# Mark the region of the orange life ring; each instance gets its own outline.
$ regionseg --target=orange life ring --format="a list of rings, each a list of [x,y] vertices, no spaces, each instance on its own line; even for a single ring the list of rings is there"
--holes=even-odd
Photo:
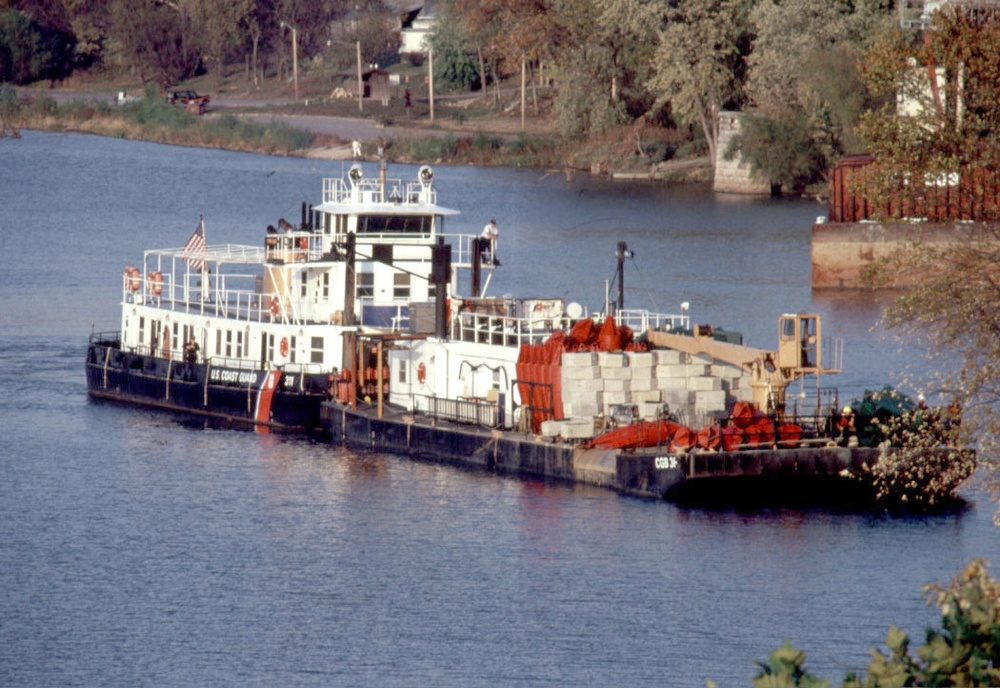
[[[537,302],[534,306],[534,311],[540,311],[544,308],[541,302]]]
[[[140,286],[140,272],[138,268],[133,266],[126,266],[124,273],[126,286],[129,290],[134,292],[139,290]]]
[[[280,311],[280,302],[277,296],[272,296],[270,303],[270,311],[273,316],[278,316]]]
[[[282,337],[279,344],[279,351],[282,357],[288,356],[289,350],[289,342],[287,337]]]
[[[162,292],[163,276],[161,272],[157,271],[151,271],[147,276],[147,289],[151,295],[159,296]]]
[[[422,361],[417,368],[417,378],[419,383],[423,384],[426,380],[426,369],[425,365]]]
[[[303,250],[308,249],[308,237],[300,237],[297,242],[298,244],[298,248],[303,249]]]

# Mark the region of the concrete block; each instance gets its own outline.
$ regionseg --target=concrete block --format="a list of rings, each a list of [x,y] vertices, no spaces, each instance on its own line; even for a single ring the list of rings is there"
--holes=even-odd
[[[681,406],[688,406],[691,402],[693,393],[685,389],[682,390],[674,389],[668,390],[661,390],[663,395],[663,401],[667,403],[672,410]]]
[[[599,413],[599,405],[596,398],[591,400],[581,400],[568,403],[563,402],[563,413],[567,418],[578,419],[591,419]]]
[[[688,364],[695,364],[710,365],[716,362],[712,356],[707,354],[702,353],[700,354],[688,354]]]
[[[725,408],[726,404],[727,396],[726,392],[722,390],[716,391],[697,391],[694,393],[695,399],[694,398],[695,407],[714,410],[721,410]]]
[[[653,367],[655,364],[654,356],[652,352],[627,352],[628,365],[632,367],[649,368]]]
[[[562,420],[546,420],[541,422],[541,435],[545,437],[559,437],[562,433],[563,426],[566,421]]]
[[[636,378],[634,376],[630,382],[631,383],[630,388],[633,393],[649,391],[655,387],[655,378],[647,377]]]
[[[594,435],[594,424],[592,420],[584,420],[571,420],[563,422],[562,431],[562,436],[566,439],[591,439]]]
[[[563,352],[561,360],[561,364],[563,368],[572,367],[589,367],[596,364],[596,353],[588,351],[586,352]]]
[[[562,367],[561,374],[563,380],[597,379],[600,375],[600,369],[596,366],[580,366],[576,367]]]
[[[687,381],[687,385],[688,389],[698,392],[707,391],[722,391],[722,383],[720,379],[711,377],[690,377]]]
[[[598,379],[588,379],[586,380],[563,380],[563,387],[564,396],[570,397],[580,395],[592,395],[603,391],[604,387],[604,380]]]
[[[630,390],[630,380],[618,379],[604,379],[604,392],[624,392]]]
[[[675,350],[660,349],[652,352],[656,365],[674,365],[682,363],[682,353]]]
[[[598,364],[603,368],[618,368],[625,367],[628,363],[625,354],[621,352],[598,352]]]
[[[627,367],[616,368],[612,367],[613,368],[602,368],[599,375],[606,380],[631,380],[631,369]]]
[[[661,416],[664,410],[664,404],[660,402],[638,402],[638,406],[640,418],[647,420],[655,419]]]
[[[631,393],[624,391],[606,391],[600,394],[601,405],[606,409],[610,406],[616,404],[623,404],[631,402]]]
[[[657,403],[662,402],[662,391],[658,389],[642,391],[644,390],[636,390],[633,386],[632,393],[634,403],[653,402]]]

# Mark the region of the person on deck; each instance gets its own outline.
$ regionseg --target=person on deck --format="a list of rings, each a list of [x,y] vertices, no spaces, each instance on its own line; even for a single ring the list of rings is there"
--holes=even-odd
[[[488,256],[484,251],[484,260],[487,264],[491,264],[499,267],[500,263],[496,253],[496,244],[498,237],[497,224],[495,219],[491,219],[484,228],[479,238],[485,241],[488,248]]]
[[[197,363],[198,355],[200,348],[195,338],[192,335],[184,348],[184,357],[186,365],[186,379],[193,380],[195,367]]]

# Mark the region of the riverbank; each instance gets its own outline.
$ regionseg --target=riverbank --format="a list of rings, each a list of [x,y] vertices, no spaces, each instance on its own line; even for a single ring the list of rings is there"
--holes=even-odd
[[[667,140],[673,133],[658,127],[647,127],[637,133],[633,127],[604,132],[601,136],[568,141],[557,134],[551,117],[539,116],[520,118],[503,111],[472,116],[468,98],[460,101],[442,99],[438,116],[431,120],[427,102],[404,111],[399,105],[371,103],[359,113],[354,104],[326,98],[305,98],[295,102],[276,92],[226,92],[211,100],[208,113],[200,117],[163,102],[154,91],[142,99],[132,90],[121,90],[135,100],[117,106],[115,85],[76,84],[76,88],[20,89],[15,112],[7,118],[19,128],[86,133],[110,137],[318,159],[341,160],[353,158],[352,141],[360,141],[364,158],[375,159],[380,145],[391,162],[545,168],[596,173],[627,180],[711,181],[710,159]]]

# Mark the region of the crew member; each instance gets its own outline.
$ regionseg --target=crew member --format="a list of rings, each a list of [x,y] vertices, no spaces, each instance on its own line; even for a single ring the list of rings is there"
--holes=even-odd
[[[497,224],[495,219],[491,219],[484,228],[480,236],[485,246],[488,246],[489,252],[487,257],[484,253],[485,263],[499,266],[500,262],[496,253],[496,244],[498,237]]]
[[[194,379],[194,372],[198,357],[199,349],[200,348],[195,338],[192,335],[184,348],[184,357],[186,364],[186,377],[190,380]]]
[[[857,446],[857,440],[854,414],[851,406],[845,406],[841,414],[836,423],[839,444],[842,446]]]

